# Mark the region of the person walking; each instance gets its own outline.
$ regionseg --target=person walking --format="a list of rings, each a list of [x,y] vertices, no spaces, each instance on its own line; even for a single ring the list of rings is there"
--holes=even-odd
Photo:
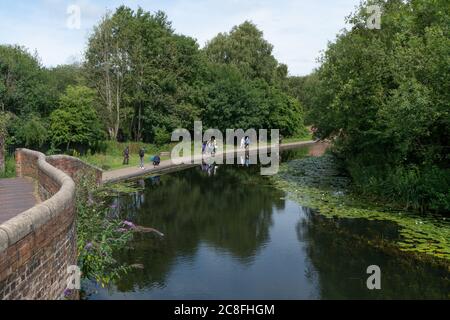
[[[215,137],[211,137],[210,144],[209,142],[210,146],[210,148],[209,146],[211,153],[211,155],[215,155],[217,148],[217,143]]]
[[[144,162],[145,152],[144,148],[141,148],[139,152],[140,162],[140,168],[142,169],[146,168],[144,166]]]
[[[245,149],[245,137],[242,137],[240,143],[240,147],[241,149]]]
[[[250,140],[249,136],[248,135],[245,139],[245,149],[249,149],[251,141]]]
[[[123,161],[123,165],[128,165],[129,163],[129,146],[127,146],[123,152],[123,157],[124,157]]]

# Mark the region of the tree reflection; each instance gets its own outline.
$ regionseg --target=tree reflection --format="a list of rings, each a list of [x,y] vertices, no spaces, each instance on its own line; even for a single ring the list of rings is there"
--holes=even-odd
[[[385,239],[398,237],[397,228],[395,224],[378,221],[370,221],[362,219],[328,219],[307,209],[305,218],[301,220],[297,226],[297,233],[300,243],[307,243],[306,252],[311,264],[309,279],[318,285],[321,299],[448,299],[450,290],[450,280],[448,271],[444,268],[434,267],[429,263],[419,261],[409,254],[404,254],[393,248],[388,249]],[[381,290],[367,290],[366,281],[369,276],[366,272],[367,267],[372,264],[381,267]]]
[[[119,253],[119,259],[129,264],[141,263],[145,268],[132,271],[116,284],[121,292],[130,290],[135,286],[143,287],[162,286],[175,259],[190,259],[195,255],[200,244],[204,244],[231,255],[242,263],[251,263],[258,251],[269,239],[269,229],[272,224],[272,212],[274,208],[284,209],[283,193],[269,185],[269,180],[259,175],[259,168],[256,166],[248,168],[224,165],[216,168],[213,176],[200,167],[146,180],[146,187],[144,191],[120,198],[119,205],[124,218],[131,220],[142,226],[155,228],[165,234],[164,240],[150,234],[137,234],[132,244],[133,249]]]

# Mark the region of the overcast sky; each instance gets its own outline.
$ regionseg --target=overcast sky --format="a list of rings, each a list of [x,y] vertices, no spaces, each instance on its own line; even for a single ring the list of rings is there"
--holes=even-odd
[[[159,10],[166,12],[177,33],[192,36],[202,46],[219,32],[228,32],[233,26],[251,19],[264,33],[264,37],[274,45],[274,55],[279,61],[287,64],[291,75],[306,75],[313,70],[321,50],[325,49],[328,41],[332,41],[338,32],[345,27],[345,17],[355,10],[360,0],[209,0],[92,0],[0,0],[0,44],[19,44],[25,46],[32,52],[37,51],[44,65],[49,66],[73,62],[81,59],[88,37],[93,27],[107,10],[111,10],[123,4],[135,9],[139,6],[151,12]],[[78,5],[81,10],[81,29],[67,28],[68,17],[67,8],[71,5]]]

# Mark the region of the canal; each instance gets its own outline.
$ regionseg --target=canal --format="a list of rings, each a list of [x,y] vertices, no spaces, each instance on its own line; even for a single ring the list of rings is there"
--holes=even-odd
[[[109,288],[102,288],[91,282],[85,284],[88,299],[360,299],[449,298],[450,287],[448,270],[403,254],[374,245],[379,240],[386,241],[398,239],[399,235],[397,224],[391,222],[360,219],[330,219],[288,198],[288,194],[274,187],[270,178],[261,176],[259,166],[224,165],[220,166],[201,166],[177,172],[135,181],[139,191],[117,197],[113,202],[119,216],[138,225],[159,230],[164,236],[153,233],[136,234],[129,248],[117,254],[118,262],[137,266]],[[381,290],[369,290],[365,282],[369,276],[366,272],[369,265],[378,265],[381,270]],[[314,153],[307,148],[282,153],[282,161],[288,161]]]

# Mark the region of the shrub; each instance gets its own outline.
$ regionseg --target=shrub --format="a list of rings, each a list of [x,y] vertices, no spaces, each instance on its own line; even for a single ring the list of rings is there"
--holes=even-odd
[[[415,165],[391,167],[387,166],[366,166],[353,162],[349,166],[349,171],[355,183],[355,188],[357,192],[367,196],[374,196],[384,200],[403,205],[408,209],[420,210],[421,211],[430,210],[440,212],[450,212],[450,169],[443,169],[436,166],[422,166],[420,167]]]
[[[164,128],[156,127],[154,130],[154,141],[157,146],[161,146],[170,142],[171,141],[171,137],[168,131]]]
[[[77,197],[76,201],[78,217],[77,222],[77,234],[78,264],[82,272],[83,278],[94,280],[103,287],[107,286],[113,281],[128,271],[130,267],[121,265],[114,259],[114,253],[119,250],[124,248],[131,239],[133,230],[133,225],[116,218],[112,218],[108,214],[111,208],[105,207],[105,204],[97,198],[94,200],[93,190],[96,190],[86,177],[82,177],[77,185]]]
[[[104,137],[104,133],[94,107],[95,96],[95,92],[87,87],[79,86],[75,87],[69,86],[60,100],[60,107],[51,114],[50,119],[50,134],[52,142],[55,146],[65,146],[66,151],[71,147],[79,148],[82,152],[92,146],[96,146]]]

